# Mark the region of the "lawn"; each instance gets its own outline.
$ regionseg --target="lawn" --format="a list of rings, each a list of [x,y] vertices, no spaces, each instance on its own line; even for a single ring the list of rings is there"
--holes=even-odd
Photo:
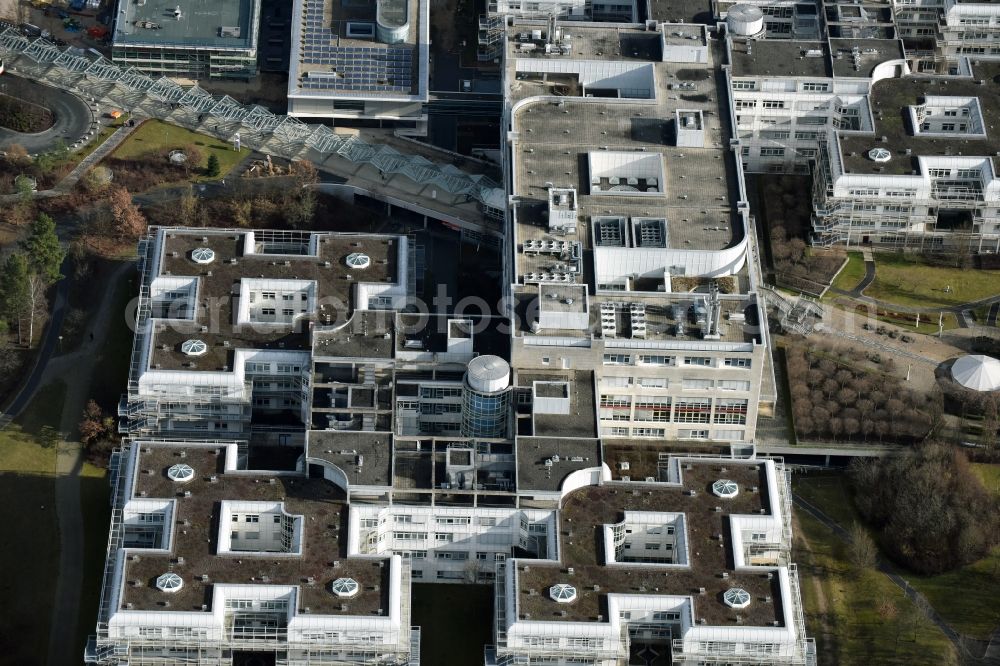
[[[492,643],[493,587],[488,585],[413,583],[412,588],[412,624],[421,627],[421,662],[425,664],[469,664],[482,663],[484,655],[484,645]]]
[[[957,305],[985,298],[1000,293],[1000,271],[953,268],[929,265],[917,256],[892,253],[875,254],[876,276],[874,283],[866,289],[865,295],[883,301],[905,305],[928,308]],[[950,286],[950,292],[945,291]]]
[[[1000,496],[1000,464],[973,463],[971,466],[975,474],[979,476],[986,488],[998,496]]]
[[[976,638],[986,638],[1000,623],[1000,611],[995,602],[1000,574],[1000,548],[996,548],[990,556],[954,571],[934,576],[921,576],[902,570],[898,571],[913,587],[923,593],[943,618],[958,631]],[[859,518],[852,501],[844,477],[840,474],[796,477],[794,492],[821,509],[842,526],[848,527]],[[1000,482],[1000,465],[974,465],[974,469],[984,480],[991,479],[993,490]]]
[[[11,664],[44,664],[59,570],[59,527],[55,508],[56,448],[51,429],[57,427],[61,419],[66,390],[65,382],[56,381],[41,388],[15,424],[0,432],[0,516],[13,538],[31,546],[31,558],[24,558],[22,549],[0,548],[0,565],[19,573],[0,582],[0,598],[23,602],[4,605],[0,613],[0,647]],[[110,512],[109,490],[105,471],[84,462],[80,470],[81,502],[85,524],[84,569],[86,573],[81,593],[80,622],[75,640],[82,654],[87,634],[94,632]]]
[[[849,564],[844,543],[822,524],[805,513],[796,511],[798,525],[792,559],[798,563],[808,636],[816,638],[819,664],[841,665],[896,664],[957,664],[953,647],[943,633],[927,620],[887,577],[875,572],[857,574]],[[893,609],[880,614],[879,607]]]
[[[28,428],[13,423],[0,433],[0,516],[8,536],[6,546],[0,549],[0,567],[13,574],[0,579],[0,598],[7,600],[0,608],[0,650],[6,664],[45,665],[59,560],[59,537],[55,501],[56,450],[54,446],[45,446],[42,439],[28,429],[39,431],[45,423],[44,415],[57,424],[66,387],[62,383],[44,388],[30,404],[20,419]]]
[[[865,275],[865,267],[862,252],[848,252],[848,262],[837,275],[831,284],[832,288],[849,292],[857,286]]]
[[[196,175],[191,179],[197,182],[225,177],[248,153],[235,152],[231,145],[213,137],[195,132],[157,120],[148,120],[130,135],[111,155],[116,158],[123,159],[135,158],[152,153],[166,153],[175,149],[181,149],[189,145],[197,146],[204,155],[205,161],[212,153],[219,159],[220,173],[218,177],[210,177],[203,175]]]

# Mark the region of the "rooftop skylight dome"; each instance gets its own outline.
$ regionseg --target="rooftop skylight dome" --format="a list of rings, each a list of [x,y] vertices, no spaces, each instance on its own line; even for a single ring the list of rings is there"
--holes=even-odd
[[[551,598],[558,603],[570,603],[576,600],[577,596],[577,590],[574,586],[564,583],[558,583],[549,588],[549,593]]]
[[[365,269],[369,267],[371,262],[370,257],[364,253],[357,252],[349,254],[346,258],[346,262],[347,266],[353,269]]]
[[[197,339],[191,339],[182,343],[181,348],[182,353],[188,356],[201,356],[207,353],[207,345],[204,341]]]
[[[722,498],[734,498],[739,492],[738,484],[734,481],[726,479],[721,479],[716,481],[712,485],[712,490],[715,495]]]
[[[177,463],[168,468],[167,473],[168,478],[177,483],[186,483],[194,478],[195,473],[192,467],[183,463]]]
[[[359,585],[355,579],[343,577],[345,578],[339,578],[332,582],[331,586],[331,590],[337,597],[348,598],[356,596],[359,590]]]
[[[205,247],[200,247],[193,250],[191,254],[192,260],[199,264],[208,264],[214,261],[215,257],[215,253],[212,249]]]
[[[872,160],[876,162],[882,163],[890,161],[892,156],[891,151],[885,148],[877,147],[869,150],[868,157]]]
[[[160,590],[167,593],[174,593],[179,591],[183,586],[183,580],[178,574],[171,572],[167,572],[156,578],[156,587]]]
[[[724,593],[723,598],[724,602],[729,606],[733,608],[745,608],[750,604],[751,596],[747,591],[741,588],[731,588]]]

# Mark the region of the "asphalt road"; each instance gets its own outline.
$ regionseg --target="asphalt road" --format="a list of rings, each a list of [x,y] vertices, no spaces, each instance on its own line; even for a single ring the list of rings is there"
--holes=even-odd
[[[31,154],[46,152],[52,149],[60,139],[68,146],[76,141],[88,131],[93,120],[93,115],[87,103],[77,96],[50,86],[9,74],[0,75],[0,92],[44,106],[53,112],[55,123],[52,128],[39,133],[25,134],[0,127],[0,151],[12,144],[20,144]]]

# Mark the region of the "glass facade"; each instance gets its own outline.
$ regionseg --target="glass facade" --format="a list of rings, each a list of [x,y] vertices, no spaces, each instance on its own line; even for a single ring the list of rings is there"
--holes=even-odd
[[[466,385],[464,389],[462,427],[462,435],[468,437],[501,438],[506,437],[507,431],[508,414],[510,410],[510,389],[505,389],[495,393],[486,393],[475,391]]]

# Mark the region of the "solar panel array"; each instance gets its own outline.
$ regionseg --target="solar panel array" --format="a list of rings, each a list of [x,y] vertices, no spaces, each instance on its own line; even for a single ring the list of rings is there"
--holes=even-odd
[[[360,92],[376,91],[380,92],[411,93],[413,70],[413,48],[409,46],[337,46],[338,39],[324,20],[324,0],[305,0],[303,11],[303,23],[301,53],[301,62],[305,65],[315,65],[321,67],[325,75],[301,76],[299,82],[301,88],[315,90],[340,90]]]

